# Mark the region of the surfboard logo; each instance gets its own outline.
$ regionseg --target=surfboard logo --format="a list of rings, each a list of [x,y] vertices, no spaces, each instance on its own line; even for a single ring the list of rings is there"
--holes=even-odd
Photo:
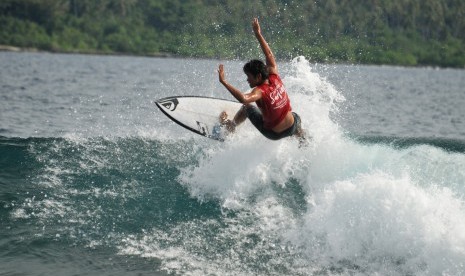
[[[176,98],[172,98],[174,99],[169,99],[159,103],[161,105],[165,108],[169,110],[170,111],[174,111],[178,105],[179,103],[178,99]]]

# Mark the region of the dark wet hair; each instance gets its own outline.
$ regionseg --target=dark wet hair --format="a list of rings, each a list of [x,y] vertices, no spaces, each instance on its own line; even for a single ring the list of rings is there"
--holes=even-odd
[[[268,69],[266,65],[265,65],[263,61],[254,59],[256,60],[251,60],[244,65],[243,70],[245,74],[250,73],[252,76],[257,77],[260,73],[261,75],[263,80],[267,79],[269,75]]]

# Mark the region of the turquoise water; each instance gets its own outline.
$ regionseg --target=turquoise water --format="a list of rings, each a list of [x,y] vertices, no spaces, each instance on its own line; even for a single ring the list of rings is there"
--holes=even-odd
[[[311,146],[301,149],[293,138],[272,143],[262,137],[248,123],[224,143],[196,136],[168,120],[153,104],[153,100],[172,95],[200,95],[230,98],[217,82],[216,67],[219,61],[17,53],[0,53],[2,64],[0,79],[0,221],[0,275],[355,275],[465,275],[465,172],[464,71],[370,66],[329,66],[313,64],[302,58],[281,65],[282,76],[296,111],[313,139]],[[225,62],[227,78],[243,90],[247,88],[240,61]]]

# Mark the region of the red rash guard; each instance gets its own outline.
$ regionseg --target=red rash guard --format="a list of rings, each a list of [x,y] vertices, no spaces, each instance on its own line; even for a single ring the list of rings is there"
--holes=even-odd
[[[257,86],[262,92],[262,97],[258,102],[257,100],[257,105],[260,109],[262,113],[264,124],[264,129],[272,129],[282,121],[285,117],[289,111],[291,111],[290,101],[283,85],[282,81],[278,75],[274,74],[270,74],[268,79],[269,83],[265,83]]]

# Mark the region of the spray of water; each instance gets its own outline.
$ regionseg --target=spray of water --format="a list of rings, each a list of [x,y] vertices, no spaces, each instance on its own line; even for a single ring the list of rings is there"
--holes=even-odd
[[[209,148],[198,164],[185,168],[179,179],[189,190],[191,195],[201,200],[212,199],[219,200],[226,210],[239,210],[253,217],[255,221],[243,228],[244,233],[234,231],[223,234],[236,241],[251,230],[258,235],[271,237],[265,244],[276,244],[286,249],[269,251],[275,261],[282,264],[292,259],[291,265],[282,270],[294,273],[305,273],[316,272],[333,274],[348,273],[403,275],[407,274],[448,275],[465,273],[465,206],[462,198],[464,194],[462,172],[465,168],[465,155],[453,154],[428,146],[422,146],[400,149],[378,144],[364,145],[349,139],[335,122],[330,119],[330,114],[337,111],[337,104],[345,99],[330,83],[313,71],[308,61],[300,57],[293,60],[289,72],[283,79],[290,94],[294,110],[300,114],[307,132],[313,138],[311,145],[300,149],[296,140],[290,139],[273,142],[262,137],[249,125],[245,125],[221,147]],[[289,202],[289,192],[295,201],[302,200],[301,209]],[[453,163],[457,170],[445,172],[444,167]],[[435,170],[428,165],[432,160],[437,165]],[[244,265],[235,264],[240,271],[246,269]],[[253,258],[249,251],[241,253]]]

